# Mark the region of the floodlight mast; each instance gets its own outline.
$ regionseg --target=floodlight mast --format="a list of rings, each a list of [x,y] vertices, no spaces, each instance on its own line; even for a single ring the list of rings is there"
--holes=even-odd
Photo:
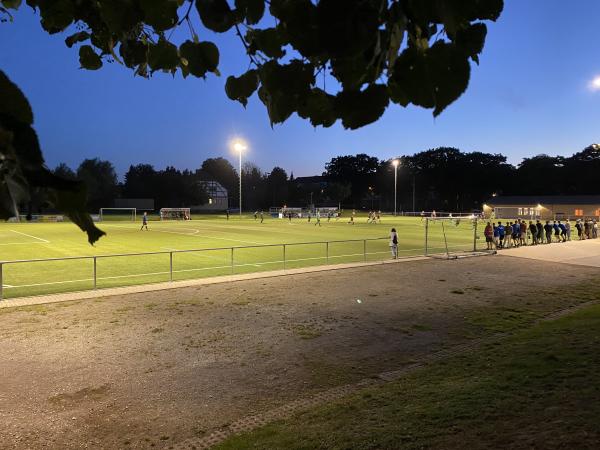
[[[398,215],[397,214],[397,170],[400,163],[399,159],[395,159],[391,162],[394,167],[394,171],[395,175],[394,180],[395,180],[394,185],[394,216]]]
[[[239,156],[239,215],[241,219],[242,213],[242,153],[248,148],[244,141],[240,140],[236,140],[233,145],[234,151],[238,152]]]

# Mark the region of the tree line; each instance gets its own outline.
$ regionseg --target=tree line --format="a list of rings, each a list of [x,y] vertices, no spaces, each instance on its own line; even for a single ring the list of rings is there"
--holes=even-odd
[[[397,180],[397,211],[444,210],[465,212],[480,209],[482,204],[493,195],[567,195],[600,193],[597,175],[600,171],[600,145],[593,144],[569,157],[542,154],[523,159],[517,166],[511,165],[505,155],[479,152],[463,152],[456,148],[442,147],[398,157]],[[395,169],[391,159],[382,159],[364,154],[333,157],[327,164],[319,177],[296,178],[277,165],[267,173],[248,161],[242,167],[242,196],[244,210],[267,209],[272,206],[341,206],[345,208],[394,210]],[[62,162],[53,170],[55,174],[67,179],[83,181],[87,188],[88,211],[96,212],[99,208],[113,206],[115,198],[153,198],[156,210],[162,207],[188,207],[207,203],[209,196],[204,187],[203,181],[216,180],[228,191],[230,208],[237,208],[239,200],[239,173],[226,158],[207,158],[196,170],[180,170],[168,165],[165,169],[157,169],[148,164],[131,165],[120,183],[113,163],[99,159],[86,159],[74,170]],[[44,190],[38,190],[23,209],[30,213],[43,212],[48,205]]]

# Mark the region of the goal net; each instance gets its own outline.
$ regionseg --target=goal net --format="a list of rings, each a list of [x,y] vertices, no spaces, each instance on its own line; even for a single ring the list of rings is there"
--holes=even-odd
[[[136,221],[137,215],[137,208],[100,208],[98,217],[99,221],[116,220]]]
[[[191,220],[190,208],[160,208],[160,220]]]
[[[424,222],[425,232],[425,255],[432,257],[436,257],[452,259],[486,253],[485,248],[485,241],[483,238],[483,227],[477,217],[468,216],[466,217],[448,217],[426,218]]]

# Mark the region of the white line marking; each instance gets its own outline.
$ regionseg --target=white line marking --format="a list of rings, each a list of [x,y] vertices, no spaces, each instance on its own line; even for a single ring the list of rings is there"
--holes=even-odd
[[[13,285],[5,284],[3,284],[2,287],[5,288],[10,288],[14,287]]]
[[[50,241],[34,236],[28,234],[13,230],[9,230],[9,231],[26,236],[43,242],[46,243],[50,243]]]
[[[50,243],[48,242],[39,242],[35,241],[37,242],[24,242],[6,243],[0,243],[0,245],[26,245],[37,244],[41,244]]]

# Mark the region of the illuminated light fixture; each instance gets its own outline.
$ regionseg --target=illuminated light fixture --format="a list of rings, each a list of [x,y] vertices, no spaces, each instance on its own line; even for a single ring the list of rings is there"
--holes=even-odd
[[[241,219],[242,211],[242,154],[248,147],[245,141],[241,139],[235,139],[230,143],[233,150],[239,154],[239,214]]]
[[[400,163],[400,159],[396,159],[392,160],[392,166],[393,164],[395,170],[394,171],[395,175],[394,180],[394,216],[398,215],[397,214],[397,170]]]
[[[595,77],[590,81],[589,86],[590,90],[595,91],[600,91],[600,75],[599,75]]]

